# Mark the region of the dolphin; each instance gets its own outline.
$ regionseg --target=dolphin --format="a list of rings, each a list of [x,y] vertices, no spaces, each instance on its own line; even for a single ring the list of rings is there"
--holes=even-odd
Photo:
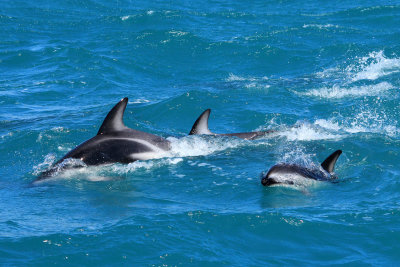
[[[211,111],[211,109],[206,109],[198,118],[195,122],[190,132],[189,131],[189,135],[204,135],[225,136],[232,136],[247,140],[253,140],[264,136],[275,131],[272,130],[266,131],[248,132],[236,133],[218,134],[211,132],[208,127],[208,121]]]
[[[333,181],[338,178],[333,174],[334,167],[338,158],[342,152],[341,150],[337,150],[328,157],[323,162],[321,166],[323,170],[317,169],[310,169],[299,165],[291,164],[286,164],[286,163],[274,165],[270,169],[266,175],[262,175],[261,181],[262,185],[267,186],[278,184],[283,184],[296,185],[299,178],[311,179],[319,181]]]
[[[170,142],[159,136],[129,128],[123,123],[123,116],[129,99],[125,97],[116,104],[110,111],[104,120],[96,136],[95,136],[79,145],[68,153],[58,161],[49,169],[41,173],[36,181],[42,180],[52,176],[60,171],[71,167],[71,163],[66,159],[73,159],[79,161],[81,165],[97,165],[113,163],[122,163],[127,164],[139,160],[145,160],[163,157],[170,148]],[[74,167],[80,167],[73,163]]]

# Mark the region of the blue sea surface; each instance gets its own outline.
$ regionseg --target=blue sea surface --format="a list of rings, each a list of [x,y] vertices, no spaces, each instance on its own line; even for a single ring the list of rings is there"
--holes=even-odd
[[[0,1],[0,266],[110,266],[189,266],[342,265],[372,265],[395,266],[400,264],[400,104],[400,3],[396,1],[174,1],[87,0],[47,1]],[[161,136],[171,141],[172,149],[168,156],[158,159],[69,170],[39,184],[31,185],[38,175],[79,144],[95,135],[109,110],[123,97],[130,97],[123,122],[129,127]],[[278,162],[295,163],[308,167],[317,166],[336,149],[344,150],[335,168],[339,183],[312,182],[294,186],[262,187],[259,175]],[[225,137],[187,136],[194,122],[207,107],[212,109],[209,125],[212,132],[223,133],[275,130],[274,134],[253,141]]]

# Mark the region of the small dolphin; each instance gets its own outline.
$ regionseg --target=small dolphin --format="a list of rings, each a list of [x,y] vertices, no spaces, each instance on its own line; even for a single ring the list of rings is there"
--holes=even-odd
[[[233,136],[247,140],[253,140],[264,136],[275,131],[272,130],[268,131],[249,132],[237,133],[219,134],[213,133],[209,130],[208,125],[208,121],[211,111],[211,109],[207,109],[201,114],[195,122],[189,134],[190,135],[205,135],[226,136]]]
[[[311,179],[319,181],[331,181],[337,179],[333,172],[335,164],[338,158],[342,152],[341,150],[337,150],[330,155],[321,165],[323,170],[316,170],[293,164],[278,164],[271,167],[267,174],[262,176],[261,181],[262,185],[267,186],[278,184],[284,184],[295,185],[297,179],[302,178]]]
[[[51,168],[41,173],[36,181],[42,180],[51,176],[61,170],[70,167],[66,159],[77,159],[87,165],[97,165],[111,163],[130,163],[139,160],[144,160],[158,158],[162,157],[166,151],[170,150],[170,142],[162,137],[129,128],[124,125],[123,120],[124,112],[128,102],[128,98],[124,98],[113,107],[104,120],[96,136],[84,142],[69,152],[52,166]]]

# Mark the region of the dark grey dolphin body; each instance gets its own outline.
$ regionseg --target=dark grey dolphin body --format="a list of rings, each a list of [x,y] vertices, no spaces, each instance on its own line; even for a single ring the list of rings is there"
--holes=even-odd
[[[333,174],[334,167],[336,162],[338,158],[342,152],[341,150],[337,150],[328,157],[321,165],[321,166],[324,171],[311,169],[299,165],[291,164],[278,164],[271,167],[267,174],[261,178],[261,182],[264,186],[268,186],[276,184],[287,184],[292,185],[296,184],[296,180],[299,178],[313,179],[319,181],[332,181],[338,178]]]
[[[211,109],[207,109],[201,114],[195,122],[189,134],[190,135],[206,135],[227,136],[232,136],[248,140],[253,140],[264,136],[270,133],[275,132],[273,131],[267,131],[247,132],[237,133],[219,134],[213,133],[209,130],[208,125],[208,121],[211,111]]]
[[[163,154],[170,149],[170,142],[162,137],[129,128],[124,125],[123,120],[124,112],[129,98],[124,98],[111,109],[100,128],[97,135],[81,144],[69,152],[62,158],[58,161],[48,170],[41,173],[36,181],[45,179],[53,175],[59,171],[69,167],[65,162],[66,159],[76,159],[87,165],[97,165],[111,163],[129,163],[138,160],[144,160],[162,157]]]

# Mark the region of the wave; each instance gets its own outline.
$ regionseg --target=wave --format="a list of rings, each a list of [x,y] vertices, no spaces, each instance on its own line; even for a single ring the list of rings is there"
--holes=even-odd
[[[349,59],[350,62],[345,62],[343,66],[339,66],[331,67],[315,73],[316,78],[330,78],[342,84],[350,84],[354,82],[366,80],[367,81],[373,81],[386,76],[396,73],[400,73],[400,58],[394,57],[391,58],[385,55],[383,50],[370,52],[367,56],[357,57]]]
[[[323,87],[319,89],[313,89],[299,94],[303,95],[329,99],[336,99],[348,97],[378,96],[381,95],[387,91],[393,89],[394,87],[393,85],[387,82],[382,82],[376,85],[354,86],[348,88],[336,84],[331,87]]]
[[[397,137],[400,133],[400,129],[396,126],[396,122],[394,122],[387,117],[386,114],[381,114],[377,112],[371,111],[360,111],[359,113],[351,117],[349,117],[339,120],[337,118],[323,119],[318,119],[313,123],[316,125],[324,128],[328,130],[331,130],[348,134],[365,133],[381,134],[386,135],[390,137]]]
[[[270,79],[269,78],[265,76],[261,77],[249,77],[239,76],[232,73],[230,73],[228,77],[228,78],[225,79],[226,82],[230,82],[243,84],[243,88],[244,87],[248,89],[268,89],[271,85],[266,82]]]
[[[328,99],[337,99],[350,97],[381,96],[387,95],[387,91],[395,89],[397,85],[387,81],[382,81],[383,79],[387,80],[387,76],[398,73],[400,73],[400,58],[384,56],[384,50],[371,52],[367,56],[351,58],[346,62],[333,67],[327,68],[314,74],[319,83],[327,84],[325,86],[300,92],[295,90],[295,94]]]
[[[122,16],[119,18],[123,21],[124,21],[135,18],[140,17],[147,16],[151,16],[155,14],[155,11],[153,10],[148,10],[143,13],[132,15],[128,15]],[[164,14],[167,14],[167,11],[165,11]]]
[[[139,98],[139,99],[132,100],[127,103],[130,104],[139,104],[148,103],[151,101],[143,98]]]
[[[289,141],[304,141],[327,140],[337,140],[350,137],[354,134],[368,133],[373,134],[384,135],[393,138],[398,138],[400,134],[400,130],[395,114],[388,115],[379,109],[364,107],[358,110],[351,116],[344,116],[339,114],[333,117],[325,119],[323,118],[318,118],[311,122],[297,121],[294,126],[280,125],[281,130],[276,133],[276,136],[285,138]]]
[[[373,81],[395,73],[400,73],[400,58],[394,57],[391,58],[385,55],[383,50],[370,52],[367,56],[360,57],[356,57],[351,59],[352,63],[345,63],[348,65],[343,69],[344,78],[346,83],[350,83],[364,80],[369,81]]]
[[[338,25],[328,24],[305,24],[304,23],[303,28],[315,28],[322,29],[335,28],[339,28],[339,26]]]

